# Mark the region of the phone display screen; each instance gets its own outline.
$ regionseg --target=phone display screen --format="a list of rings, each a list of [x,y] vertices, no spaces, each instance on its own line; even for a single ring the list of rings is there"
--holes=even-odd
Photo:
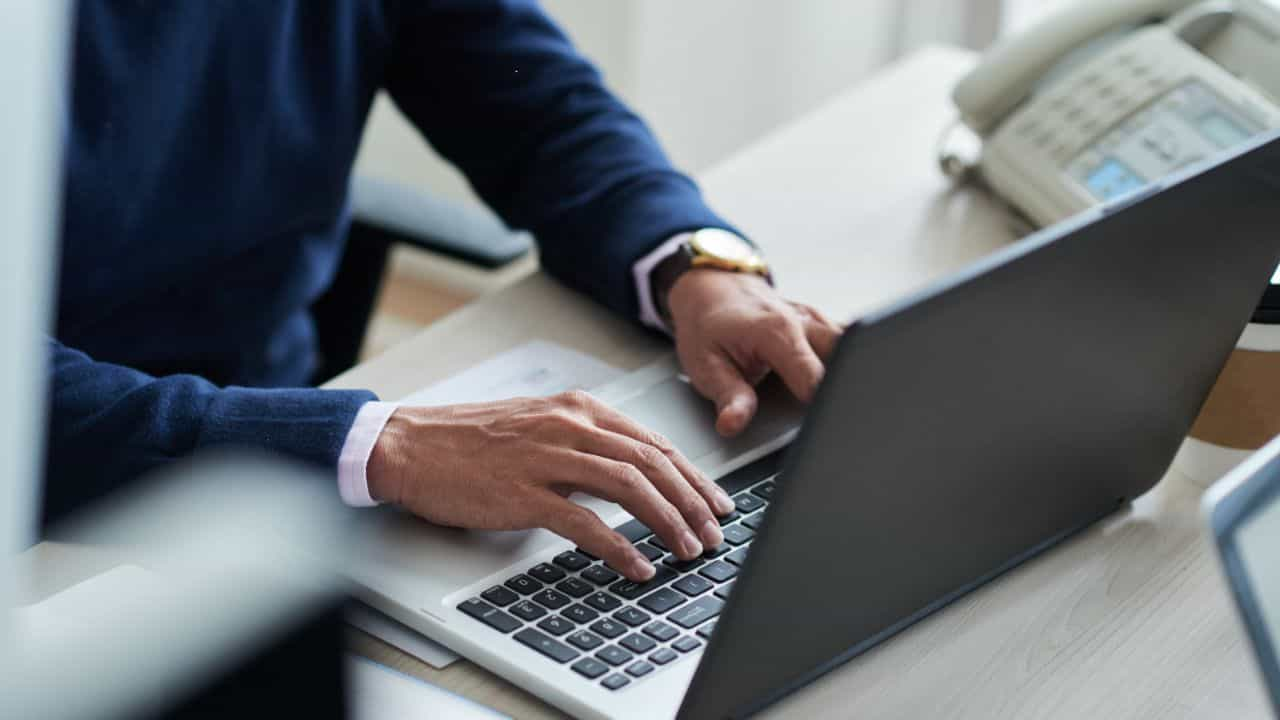
[[[1124,163],[1114,158],[1106,158],[1085,180],[1085,184],[1094,196],[1105,201],[1111,200],[1141,188],[1147,184],[1146,180],[1138,175]]]

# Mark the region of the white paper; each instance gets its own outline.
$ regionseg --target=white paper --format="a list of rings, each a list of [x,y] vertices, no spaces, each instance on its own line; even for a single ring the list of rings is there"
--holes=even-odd
[[[347,623],[383,641],[437,669],[444,669],[460,658],[458,655],[415,630],[371,608],[359,603],[352,603],[345,612],[345,619]]]
[[[348,655],[346,662],[349,699],[350,716],[356,720],[499,720],[507,717],[455,694],[362,657]]]
[[[613,381],[622,375],[621,371],[593,357],[550,342],[533,341],[491,358],[452,377],[406,396],[399,403],[429,406],[495,401],[515,397],[542,397],[574,389],[587,390]]]

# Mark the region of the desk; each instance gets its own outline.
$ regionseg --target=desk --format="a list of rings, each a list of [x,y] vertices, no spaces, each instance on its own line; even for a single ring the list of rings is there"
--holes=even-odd
[[[1266,718],[1265,701],[1198,517],[1199,488],[1176,469],[1133,506],[845,665],[767,712],[765,717],[857,717],[1087,718]],[[946,274],[1012,240],[1002,211],[977,191],[951,188],[935,168],[934,143],[952,116],[948,91],[974,59],[960,50],[932,49],[914,55],[732,158],[699,178],[711,203],[767,248],[784,292],[836,317],[849,318]],[[411,340],[335,379],[333,387],[369,387],[384,397],[396,398],[530,339],[543,337],[592,354],[622,368],[639,368],[667,347],[539,274],[452,314]],[[561,717],[560,712],[465,660],[440,673],[364,635],[352,639],[358,651],[519,718]]]

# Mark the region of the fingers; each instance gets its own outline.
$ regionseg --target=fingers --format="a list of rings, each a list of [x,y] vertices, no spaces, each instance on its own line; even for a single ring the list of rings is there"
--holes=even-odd
[[[575,484],[597,496],[603,495],[618,503],[657,534],[680,558],[691,559],[701,554],[705,547],[717,547],[723,540],[723,533],[706,501],[663,453],[654,447],[612,432],[600,431],[580,438],[579,449],[589,455],[580,459],[579,464],[585,471]]]
[[[719,351],[712,351],[687,364],[686,369],[696,390],[714,402],[717,410],[716,429],[722,436],[733,437],[742,432],[754,416],[758,405],[757,393],[733,361]]]
[[[800,323],[780,315],[775,321],[771,332],[766,333],[756,351],[776,372],[795,396],[806,403],[811,400],[825,372],[823,363],[816,352]]]
[[[840,338],[843,333],[843,329],[812,308],[806,305],[794,304],[795,308],[801,313],[806,338],[813,349],[824,363],[829,362]]]
[[[565,537],[620,571],[630,579],[643,582],[653,577],[655,570],[650,562],[634,548],[630,542],[607,526],[595,513],[548,491],[534,509],[537,524]]]
[[[645,428],[620,412],[597,401],[591,411],[595,424],[599,427],[656,449],[667,460],[667,464],[654,457],[654,464],[662,466],[669,464],[677,470],[681,479],[701,497],[702,505],[698,506],[695,498],[681,490],[678,498],[659,486],[663,493],[675,503],[696,528],[700,527],[702,507],[709,507],[713,514],[723,515],[733,511],[734,505],[728,494],[696,468],[697,467],[665,438]],[[627,462],[642,458],[608,456]],[[709,546],[714,547],[722,536],[716,523],[716,542]],[[704,542],[709,542],[709,536],[700,532]],[[683,487],[678,481],[676,486]]]

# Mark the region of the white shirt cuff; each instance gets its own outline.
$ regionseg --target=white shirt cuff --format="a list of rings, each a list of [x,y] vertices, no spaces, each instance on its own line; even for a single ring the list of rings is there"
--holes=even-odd
[[[387,421],[399,405],[395,403],[372,401],[364,404],[360,409],[345,440],[339,456],[337,477],[340,496],[344,503],[353,507],[370,507],[381,504],[370,495],[367,474],[367,463],[378,438]]]
[[[691,237],[692,233],[681,233],[670,238],[634,264],[632,270],[639,301],[641,323],[671,335],[671,330],[659,314],[652,290],[651,274],[660,263],[678,251]]]

